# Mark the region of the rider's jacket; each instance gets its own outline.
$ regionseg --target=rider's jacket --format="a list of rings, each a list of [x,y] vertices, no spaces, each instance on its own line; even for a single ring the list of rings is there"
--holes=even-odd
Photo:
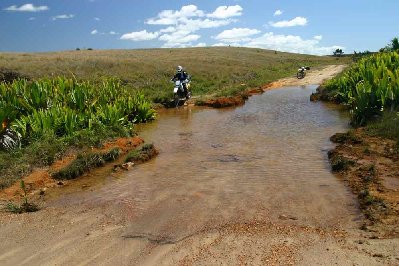
[[[176,73],[172,79],[172,80],[176,81],[175,80],[185,81],[183,80],[190,79],[190,77],[186,71],[183,71],[179,73]]]

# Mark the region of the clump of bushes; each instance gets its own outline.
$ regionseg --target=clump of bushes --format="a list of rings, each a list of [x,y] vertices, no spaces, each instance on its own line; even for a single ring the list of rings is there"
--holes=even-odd
[[[144,144],[140,149],[134,150],[129,152],[125,160],[125,162],[129,162],[140,163],[150,160],[152,158],[158,153],[153,144]]]
[[[348,169],[349,167],[354,165],[355,163],[354,161],[346,158],[340,155],[335,155],[331,157],[331,162],[332,170],[335,172],[344,171]]]
[[[362,143],[362,140],[353,133],[353,131],[350,131],[346,133],[337,133],[331,137],[330,138],[331,141],[335,143],[347,143],[358,144]]]
[[[93,168],[103,166],[106,162],[110,162],[116,160],[120,156],[121,152],[120,148],[115,148],[104,154],[98,153],[79,154],[75,160],[71,164],[56,172],[52,176],[56,179],[74,179],[82,175],[86,172]]]
[[[18,80],[11,83],[0,83],[0,121],[3,125],[1,130],[11,129],[20,135],[25,143],[32,139],[37,139],[47,133],[52,133],[58,137],[71,136],[76,132],[85,129],[91,129],[100,125],[130,127],[134,123],[144,122],[154,119],[155,113],[150,102],[145,99],[143,94],[139,93],[132,95],[122,86],[120,81],[115,79],[104,80],[100,85],[95,85],[89,82],[79,82],[73,79],[59,78],[51,80],[45,79],[32,82],[25,80]]]
[[[325,88],[329,91],[334,91],[343,102],[349,104],[353,125],[364,125],[376,115],[381,115],[384,110],[394,112],[399,106],[399,73],[397,70],[399,67],[399,54],[396,52],[384,52],[365,57],[361,59],[355,64],[348,69],[341,75],[325,83]]]
[[[131,93],[123,86],[120,81],[113,78],[105,79],[99,83],[95,83],[59,77],[52,79],[43,79],[35,81],[30,81],[23,79],[0,83],[0,189],[12,185],[16,180],[29,173],[34,166],[43,166],[50,165],[64,153],[71,146],[79,148],[86,146],[101,146],[102,142],[111,138],[130,136],[133,132],[133,124],[146,122],[154,119],[156,114],[151,104],[141,92]]]

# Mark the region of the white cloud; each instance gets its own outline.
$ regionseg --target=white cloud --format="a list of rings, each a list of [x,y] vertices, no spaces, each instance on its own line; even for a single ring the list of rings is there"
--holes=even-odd
[[[191,46],[191,42],[194,42],[198,40],[202,36],[195,34],[187,34],[187,32],[182,31],[178,31],[171,34],[164,34],[159,37],[159,40],[166,42],[164,43],[163,47],[184,47]]]
[[[192,34],[196,31],[201,28],[201,27],[196,20],[190,20],[185,24],[179,25],[175,27],[169,27],[165,29],[160,30],[160,33],[164,33],[159,36],[159,40],[165,42],[163,47],[185,47],[190,46],[191,42],[197,41],[201,36],[197,34]]]
[[[188,6],[184,6],[179,10],[176,11],[172,10],[165,10],[159,13],[157,17],[146,20],[145,24],[156,25],[173,25],[173,28],[190,30],[194,32],[200,29],[207,28],[214,28],[224,26],[236,21],[228,18],[229,17],[227,13],[221,14],[223,13],[218,12],[218,17],[214,16],[211,13],[205,16],[211,17],[215,17],[215,19],[203,18],[205,15],[205,11],[199,10],[197,6],[193,5]],[[233,12],[229,6],[226,12],[233,14]],[[171,26],[167,28],[160,31],[164,32],[172,29]],[[223,17],[225,19],[220,19]]]
[[[176,31],[176,28],[171,26],[160,30],[160,33],[170,33]]]
[[[284,13],[280,10],[276,10],[274,13],[274,16],[279,16],[283,14]]]
[[[120,39],[124,40],[139,41],[153,40],[159,36],[159,33],[157,32],[147,32],[147,30],[142,30],[142,31],[127,33],[128,34],[123,34]]]
[[[252,39],[244,44],[244,46],[249,47],[269,49],[282,51],[295,53],[308,54],[322,55],[331,54],[335,49],[339,48],[343,49],[345,47],[337,46],[333,46],[325,47],[319,46],[319,39],[315,38],[307,40],[303,39],[299,36],[289,35],[275,35],[272,31],[259,37]]]
[[[25,12],[36,12],[45,11],[49,10],[48,6],[34,6],[33,4],[29,3],[27,4],[21,5],[20,7],[13,5],[4,9],[4,10],[8,11]]]
[[[237,5],[233,6],[220,6],[212,13],[207,15],[207,17],[220,19],[224,19],[234,17],[243,15],[242,14],[243,9],[241,6]]]
[[[155,25],[172,25],[177,24],[179,20],[183,20],[192,17],[204,17],[204,13],[201,9],[200,11],[197,6],[193,5],[189,5],[187,6],[183,6],[180,10],[176,11],[172,10],[164,10],[160,12],[156,18],[151,18],[146,21],[146,24]]]
[[[103,35],[116,35],[120,33],[113,31],[105,32],[101,32],[96,29],[95,29],[90,33],[93,35],[98,35],[96,34]]]
[[[229,46],[227,44],[223,43],[218,43],[211,45],[214,47],[220,47]]]
[[[322,40],[322,35],[317,35],[313,37],[314,39],[319,41]]]
[[[271,26],[280,28],[283,27],[303,26],[307,25],[307,19],[303,17],[297,17],[293,19],[288,21],[287,20],[276,22],[271,22],[269,23]]]
[[[199,43],[193,46],[196,47],[206,47],[207,46],[206,43],[200,42],[202,43]]]
[[[68,14],[62,14],[64,15],[59,15],[52,17],[53,22],[54,21],[58,19],[71,19],[75,17],[76,16],[72,14],[66,15]]]
[[[216,28],[228,25],[237,21],[230,17],[240,16],[242,9],[240,6],[220,6],[212,13],[207,13],[201,10],[196,5],[187,5],[178,10],[162,10],[156,17],[147,19],[144,24],[166,26],[155,32],[149,33],[145,30],[138,32],[124,34],[121,39],[145,40],[158,38],[158,40],[164,42],[163,47],[184,47],[193,46],[192,43],[197,41],[201,36],[195,33],[201,29]],[[129,35],[133,33],[133,37]]]
[[[206,19],[204,20],[191,20],[191,24],[189,21],[187,24],[188,25],[192,24],[196,25],[198,29],[205,28],[215,28],[228,25],[236,21],[234,20],[229,19],[223,20],[212,20]]]
[[[94,20],[99,21],[100,21],[100,18],[96,17],[94,17]]]
[[[33,17],[31,17],[27,20],[32,21],[36,19],[37,18]]]
[[[216,40],[221,40],[219,41],[230,43],[235,43],[246,42],[250,40],[250,38],[249,37],[257,34],[261,32],[260,31],[256,29],[242,28],[234,28],[230,30],[226,30],[222,32],[215,37]]]

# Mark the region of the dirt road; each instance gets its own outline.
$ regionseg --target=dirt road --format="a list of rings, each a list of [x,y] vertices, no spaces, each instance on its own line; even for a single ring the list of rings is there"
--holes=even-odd
[[[295,77],[291,77],[278,80],[267,85],[265,89],[273,89],[282,87],[287,86],[299,86],[310,85],[321,84],[325,80],[329,79],[335,76],[339,73],[342,72],[346,65],[331,65],[321,69],[314,69],[307,72],[306,76],[302,79],[298,79]]]
[[[303,88],[276,90],[251,98],[245,106],[232,110],[197,109],[163,110],[157,122],[146,125],[142,132],[144,139],[150,139],[160,150],[160,155],[155,159],[124,174],[108,174],[97,183],[95,174],[79,179],[65,187],[47,191],[43,201],[43,208],[40,212],[18,215],[0,212],[0,265],[397,265],[399,261],[399,239],[378,239],[373,232],[360,230],[362,219],[356,200],[340,181],[333,176],[327,166],[326,149],[331,145],[327,137],[345,127],[345,120],[338,117],[339,113],[321,104],[308,102],[310,88]],[[308,82],[312,84],[326,77],[315,70],[300,81],[289,79],[283,84],[295,86],[291,82]],[[340,67],[328,67],[327,75],[338,72]]]

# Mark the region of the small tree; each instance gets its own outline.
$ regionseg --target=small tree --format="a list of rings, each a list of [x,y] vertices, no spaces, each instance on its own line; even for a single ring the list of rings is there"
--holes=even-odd
[[[338,48],[333,52],[334,56],[335,56],[339,57],[343,55],[343,53],[344,53],[342,49]]]
[[[399,39],[396,37],[392,39],[391,42],[391,46],[392,50],[397,51],[399,51]]]
[[[393,51],[399,51],[399,40],[396,36],[395,38],[393,38],[389,44],[384,48],[383,49],[383,50],[388,52]]]

